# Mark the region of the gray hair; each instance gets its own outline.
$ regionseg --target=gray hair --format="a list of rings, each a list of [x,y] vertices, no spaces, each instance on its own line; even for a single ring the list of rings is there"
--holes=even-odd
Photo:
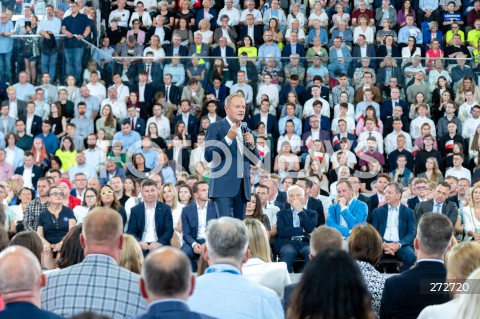
[[[417,237],[419,241],[420,249],[426,254],[433,256],[442,256],[445,252],[449,244],[454,233],[454,228],[452,223],[448,217],[442,214],[426,213],[419,220],[417,228]]]
[[[396,182],[390,182],[385,186],[394,186],[395,192],[397,194],[402,194],[403,192],[403,187],[400,183]]]
[[[142,269],[142,278],[144,278],[147,290],[156,296],[175,296],[181,293],[185,293],[190,288],[191,268],[191,264],[187,256],[179,249],[172,247],[165,246],[158,249],[148,255]]]
[[[7,294],[17,292],[34,290],[39,284],[39,277],[42,275],[40,263],[33,253],[25,247],[19,246],[10,246],[3,251],[0,255],[0,270],[2,274],[0,277],[0,294]]]
[[[299,186],[297,185],[291,185],[287,190],[287,196],[290,196],[290,193],[295,190],[299,189],[301,192],[302,197],[306,196],[305,195],[305,190]]]
[[[241,220],[230,217],[221,217],[223,218],[211,220],[208,224],[207,228],[206,245],[209,256],[213,262],[227,259],[234,260],[237,262],[241,262],[247,250],[249,244],[247,229],[245,225]]]

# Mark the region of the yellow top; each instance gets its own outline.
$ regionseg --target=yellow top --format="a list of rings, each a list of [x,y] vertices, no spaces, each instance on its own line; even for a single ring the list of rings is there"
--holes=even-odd
[[[55,155],[61,159],[62,165],[61,170],[66,171],[70,168],[77,164],[76,160],[76,156],[77,152],[75,150],[71,152],[58,149],[55,154]]]
[[[248,57],[256,57],[258,56],[258,52],[256,47],[252,47],[248,48],[244,47],[242,47],[238,49],[238,56],[240,56],[242,52],[246,52]]]

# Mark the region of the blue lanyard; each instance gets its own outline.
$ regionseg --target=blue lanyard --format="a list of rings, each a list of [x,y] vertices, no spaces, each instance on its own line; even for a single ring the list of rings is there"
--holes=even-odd
[[[213,273],[229,273],[237,275],[241,275],[240,271],[237,269],[228,269],[221,267],[217,268],[214,266],[207,268],[205,272],[206,274]]]

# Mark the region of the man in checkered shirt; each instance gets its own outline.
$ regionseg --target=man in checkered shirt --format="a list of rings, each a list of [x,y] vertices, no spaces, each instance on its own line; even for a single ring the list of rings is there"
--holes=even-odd
[[[105,208],[96,208],[87,215],[84,221],[82,233],[80,237],[81,244],[84,249],[85,259],[81,263],[49,274],[46,287],[42,289],[42,309],[51,311],[64,317],[69,317],[87,311],[91,311],[117,319],[127,316],[135,316],[145,312],[146,308],[145,300],[141,296],[139,288],[139,275],[117,265],[120,257],[123,241],[123,229],[122,218],[118,212]]]
[[[48,191],[49,187],[47,178],[42,178],[38,179],[37,186],[38,197],[29,203],[27,205],[24,215],[24,221],[25,229],[29,231],[36,231],[37,228],[38,218],[41,212],[45,211],[48,207]]]

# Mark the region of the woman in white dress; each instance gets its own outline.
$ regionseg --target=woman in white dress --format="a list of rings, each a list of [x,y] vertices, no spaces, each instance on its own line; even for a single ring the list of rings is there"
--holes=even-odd
[[[81,205],[76,206],[73,210],[77,223],[78,224],[82,224],[86,216],[91,209],[95,206],[97,198],[97,191],[93,188],[88,188],[85,192],[83,200]]]
[[[471,197],[470,204],[466,207],[462,208],[462,212],[464,226],[464,230],[465,236],[464,240],[467,241],[473,240],[480,243],[480,185],[476,184],[470,191]]]

